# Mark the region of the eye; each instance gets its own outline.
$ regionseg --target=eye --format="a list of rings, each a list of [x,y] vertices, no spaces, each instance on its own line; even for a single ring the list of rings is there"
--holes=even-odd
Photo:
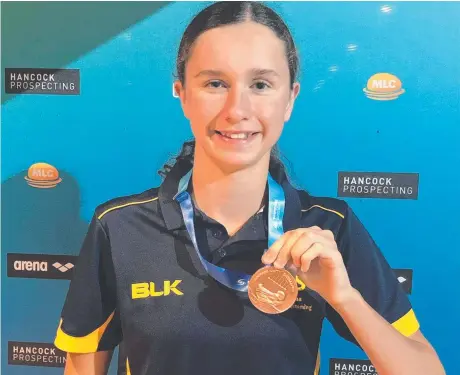
[[[264,81],[257,81],[251,86],[253,87],[258,91],[264,91],[262,90],[272,87],[269,84]]]
[[[218,80],[211,80],[213,81],[208,81],[205,85],[205,87],[214,88],[212,89],[217,89],[225,86],[223,82]]]

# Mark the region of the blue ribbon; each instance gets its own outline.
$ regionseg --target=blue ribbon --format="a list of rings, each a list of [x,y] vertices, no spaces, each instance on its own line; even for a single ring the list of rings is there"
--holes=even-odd
[[[192,169],[187,174],[182,177],[179,183],[178,191],[174,198],[180,205],[185,225],[197,254],[206,272],[218,282],[234,290],[242,292],[247,292],[248,284],[251,276],[241,272],[226,269],[215,265],[209,262],[202,257],[199,250],[196,238],[194,223],[194,212],[192,200],[187,190],[188,185],[192,174]],[[283,234],[283,219],[285,207],[285,196],[282,187],[268,174],[269,199],[268,208],[268,248]]]

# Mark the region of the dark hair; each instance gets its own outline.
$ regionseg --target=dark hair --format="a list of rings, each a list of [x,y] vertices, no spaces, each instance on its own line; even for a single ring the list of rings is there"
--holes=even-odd
[[[217,2],[204,9],[198,14],[193,19],[186,29],[180,43],[176,63],[176,70],[177,78],[184,86],[185,82],[185,67],[191,52],[193,45],[198,37],[205,32],[211,29],[227,25],[236,24],[251,21],[265,26],[271,29],[285,45],[290,74],[290,82],[292,87],[297,78],[299,62],[298,54],[290,30],[278,14],[270,8],[259,2],[245,1],[224,1],[222,2]]]
[[[206,31],[226,25],[236,24],[251,21],[265,26],[269,28],[284,42],[285,46],[290,75],[290,79],[291,89],[296,80],[299,67],[299,60],[297,51],[290,30],[278,14],[270,8],[259,2],[245,1],[224,1],[217,2],[207,7],[197,14],[190,23],[185,30],[180,43],[176,63],[176,78],[185,86],[185,68],[193,46],[197,38]],[[193,160],[195,145],[195,140],[184,142],[180,154],[164,165],[162,170],[157,172],[164,178],[175,163],[181,161],[188,161],[193,164]],[[276,144],[271,150],[270,163],[270,170],[275,174],[285,171],[284,164],[281,160],[280,152]]]

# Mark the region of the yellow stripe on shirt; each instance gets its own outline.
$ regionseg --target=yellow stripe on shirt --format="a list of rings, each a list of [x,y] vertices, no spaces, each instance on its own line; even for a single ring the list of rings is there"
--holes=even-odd
[[[314,205],[309,208],[304,210],[300,210],[303,212],[306,212],[315,207],[318,208],[323,209],[323,210],[331,212],[336,214],[343,219],[344,219],[344,215],[341,213],[337,211],[330,209],[324,207],[319,205]]]
[[[392,326],[405,336],[408,337],[415,333],[420,327],[419,323],[417,319],[413,310],[412,308],[411,310],[399,319],[393,323],[392,322]]]
[[[125,375],[131,375],[130,367],[129,365],[129,361],[127,357],[126,362],[126,368],[127,374]]]
[[[100,341],[109,324],[113,318],[115,312],[113,312],[102,325],[92,332],[85,336],[77,337],[72,336],[64,332],[61,327],[62,327],[63,320],[61,318],[54,343],[56,347],[66,352],[75,353],[92,353],[96,352]]]
[[[132,205],[141,204],[150,202],[154,201],[158,199],[158,197],[156,197],[151,199],[143,201],[137,201],[128,203],[110,208],[106,210],[98,216],[99,221],[103,216],[109,212],[114,210]]]
[[[314,373],[314,375],[319,375],[320,365],[320,352],[318,349],[318,352],[316,362]]]

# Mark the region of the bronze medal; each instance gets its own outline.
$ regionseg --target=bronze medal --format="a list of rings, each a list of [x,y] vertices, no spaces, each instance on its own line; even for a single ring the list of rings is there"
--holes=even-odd
[[[290,272],[285,269],[279,269],[272,266],[259,269],[251,278],[248,284],[248,295],[251,302],[256,308],[265,313],[270,314],[279,314],[289,309],[295,303],[298,293],[298,288],[296,278]]]

